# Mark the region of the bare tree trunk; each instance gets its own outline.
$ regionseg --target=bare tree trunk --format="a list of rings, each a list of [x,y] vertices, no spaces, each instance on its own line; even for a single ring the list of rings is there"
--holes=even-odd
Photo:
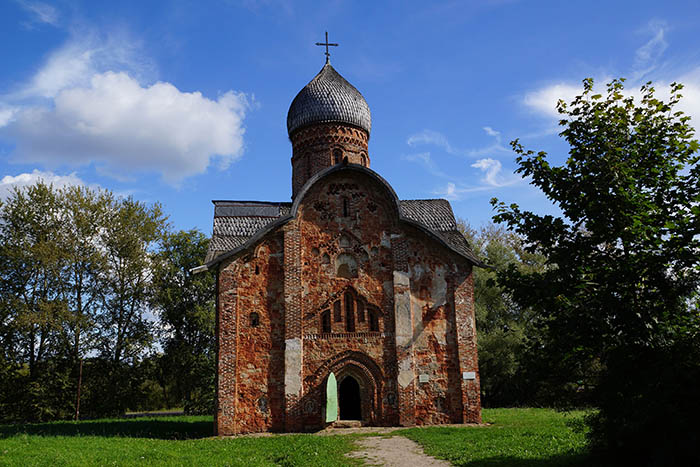
[[[77,389],[77,396],[76,405],[75,420],[77,421],[79,420],[80,408],[81,386],[82,380],[83,360],[81,357],[80,362],[79,369],[79,373]]]

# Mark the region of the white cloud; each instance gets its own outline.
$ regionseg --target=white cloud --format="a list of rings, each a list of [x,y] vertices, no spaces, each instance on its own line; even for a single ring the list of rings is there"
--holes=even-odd
[[[421,144],[435,145],[442,148],[447,152],[451,154],[456,154],[457,152],[450,144],[446,137],[441,133],[431,130],[424,130],[416,134],[410,136],[407,140],[407,144],[410,146],[415,146]]]
[[[0,102],[0,128],[8,124],[13,118],[15,113],[16,113],[17,109],[13,107],[4,105]]]
[[[494,186],[501,186],[498,180],[499,175],[502,168],[502,164],[498,161],[490,158],[480,159],[475,163],[470,166],[481,170],[486,174],[482,181],[489,185]]]
[[[436,176],[442,178],[451,178],[441,170],[433,160],[430,152],[422,152],[424,153],[419,153],[407,155],[403,156],[402,158],[409,161],[421,163],[431,175]]]
[[[4,96],[4,100],[18,101],[54,98],[60,91],[71,88],[89,86],[93,76],[106,71],[123,71],[139,80],[152,81],[155,74],[155,67],[150,60],[141,54],[139,42],[131,38],[125,31],[114,31],[107,34],[99,33],[89,29],[80,29],[72,32],[72,37],[62,46],[50,54],[43,65],[28,81],[16,91]]]
[[[650,32],[652,36],[645,44],[636,50],[635,55],[634,71],[631,76],[632,81],[637,81],[655,69],[658,61],[668,46],[665,36],[667,25],[664,21],[653,20],[648,25],[646,32]]]
[[[683,83],[684,89],[680,92],[683,96],[677,108],[693,118],[690,124],[697,125],[700,120],[700,65],[687,72],[678,71],[675,77],[660,79],[653,76],[664,53],[668,49],[667,33],[669,29],[668,25],[663,21],[653,20],[645,28],[643,32],[652,36],[635,51],[633,68],[628,73],[630,79],[625,83],[626,88],[622,94],[634,97],[637,103],[641,97],[640,89],[642,82],[652,80],[656,93],[656,97],[667,101],[670,95],[670,83],[675,82]],[[556,110],[556,103],[560,99],[568,103],[583,92],[583,85],[579,82],[564,81],[547,85],[526,94],[522,100],[524,106],[545,117],[557,119],[561,117]],[[607,91],[605,85],[613,79],[609,74],[600,74],[595,80],[595,92],[605,95]]]
[[[118,170],[135,171],[159,171],[169,182],[177,182],[184,177],[204,172],[216,155],[223,167],[240,156],[243,146],[243,120],[247,106],[245,95],[228,92],[213,100],[207,99],[198,92],[188,93],[180,91],[171,84],[160,82],[144,88],[126,73],[107,72],[94,75],[89,86],[61,90],[54,99],[54,107],[29,107],[16,112],[14,118],[0,133],[16,142],[15,159],[24,162],[35,162],[51,167],[65,164],[78,165],[100,162]]]
[[[559,115],[556,109],[557,102],[561,99],[568,103],[582,92],[582,85],[571,83],[558,83],[552,84],[526,94],[523,100],[523,104],[536,112],[549,117],[558,117]]]
[[[24,0],[18,0],[18,2],[22,7],[33,15],[34,21],[53,25],[57,25],[59,16],[57,10],[52,6],[43,2]]]
[[[495,138],[495,143],[481,148],[471,149],[460,149],[455,147],[451,144],[446,136],[441,133],[431,130],[425,130],[410,136],[407,140],[408,146],[427,145],[432,145],[440,147],[448,153],[453,155],[471,157],[479,157],[492,154],[495,152],[511,152],[501,144],[500,132],[497,131],[490,127],[486,126],[482,128],[488,135]]]
[[[500,136],[500,132],[495,130],[492,128],[488,126],[484,126],[483,129],[489,136],[493,136],[499,138]]]
[[[490,186],[476,186],[466,187],[462,186],[458,187],[454,182],[448,182],[444,188],[438,189],[432,192],[435,195],[451,201],[461,200],[466,194],[491,190],[494,188]]]
[[[211,100],[198,92],[184,92],[167,82],[145,84],[154,73],[152,63],[139,53],[139,45],[124,33],[100,34],[89,31],[74,32],[74,38],[50,55],[44,64],[26,84],[0,98],[0,136],[16,147],[11,156],[15,161],[39,163],[48,168],[93,164],[100,172],[123,180],[136,173],[149,172],[160,173],[165,181],[176,184],[186,177],[202,173],[212,164],[222,169],[241,156],[243,149],[243,120],[249,105],[245,94],[228,91]]]
[[[488,186],[498,188],[515,184],[523,180],[522,178],[514,174],[505,177],[502,173],[502,165],[500,161],[489,158],[481,159],[470,166],[479,169],[485,174],[481,181]]]
[[[683,84],[682,98],[677,108],[692,117],[691,124],[697,126],[700,121],[700,66],[693,70],[679,76],[673,80],[658,80],[653,82],[656,97],[666,101],[670,98],[670,83],[674,81]],[[561,118],[556,109],[556,102],[561,99],[568,103],[583,92],[583,86],[575,83],[561,83],[544,87],[540,89],[527,94],[523,100],[525,106],[545,117],[554,118]],[[627,82],[623,95],[634,97],[637,104],[641,97],[640,84]],[[610,82],[609,77],[595,80],[595,92],[606,95],[605,83]]]
[[[93,66],[94,51],[76,44],[72,44],[50,56],[46,64],[35,74],[30,83],[19,93],[18,97],[33,97],[54,98],[61,90],[83,84],[95,72]]]
[[[523,183],[526,180],[515,174],[504,175],[502,172],[502,165],[500,161],[489,158],[485,158],[477,161],[470,166],[480,170],[484,175],[480,180],[481,184],[471,186],[457,185],[453,182],[448,182],[443,188],[433,191],[433,194],[440,196],[449,200],[457,200],[462,199],[464,195],[477,192],[490,191]]]
[[[446,186],[442,191],[438,190],[433,193],[441,196],[446,199],[453,201],[459,199],[459,195],[456,191],[456,187],[454,183],[448,182]]]
[[[35,169],[32,173],[23,173],[15,176],[7,175],[0,179],[0,199],[5,199],[10,195],[14,188],[21,188],[27,186],[33,185],[39,181],[42,181],[47,184],[51,184],[56,188],[61,188],[66,186],[79,185],[85,185],[84,181],[79,178],[74,172],[68,175],[58,175],[52,172],[46,172]]]

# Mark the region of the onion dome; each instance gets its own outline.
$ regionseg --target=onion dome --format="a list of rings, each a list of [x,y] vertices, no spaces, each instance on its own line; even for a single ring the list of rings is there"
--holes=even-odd
[[[369,106],[361,93],[338,73],[330,64],[326,63],[319,73],[300,91],[294,99],[289,109],[287,119],[288,134],[291,135],[296,130],[302,127],[317,123],[333,122],[349,124],[364,129],[369,135],[371,128],[371,116]]]

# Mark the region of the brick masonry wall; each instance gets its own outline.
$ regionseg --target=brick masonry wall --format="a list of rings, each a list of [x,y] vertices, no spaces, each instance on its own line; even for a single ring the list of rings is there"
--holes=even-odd
[[[477,337],[476,333],[474,309],[474,296],[473,276],[470,269],[466,269],[456,275],[454,282],[455,286],[454,297],[455,304],[456,330],[460,368],[462,372],[476,372],[476,379],[472,380],[462,379],[462,401],[463,405],[462,422],[467,423],[481,423],[480,383],[478,367]]]
[[[218,376],[220,389],[218,399],[220,408],[227,408],[227,414],[233,411],[234,416],[228,415],[217,420],[217,434],[228,434],[267,431],[282,431],[284,427],[284,329],[283,312],[284,308],[283,253],[280,235],[265,239],[248,255],[242,256],[223,267],[219,273],[220,287],[220,302],[227,303],[226,287],[235,282],[235,317],[229,313],[220,314],[220,329],[219,346],[220,351]],[[221,362],[229,362],[235,354],[235,365],[230,366]]]
[[[339,381],[350,376],[359,382],[362,400],[362,420],[369,425],[400,425],[480,422],[479,387],[471,265],[411,225],[399,222],[395,204],[378,181],[357,172],[337,171],[320,180],[305,195],[296,218],[261,240],[253,250],[221,266],[219,276],[217,423],[218,434],[275,430],[306,431],[324,427],[325,383],[331,371]],[[325,332],[322,316],[325,311],[330,315],[331,333]],[[250,315],[253,311],[259,314],[259,326],[251,326]],[[370,311],[377,313],[377,330],[371,328]],[[475,380],[463,380],[464,371],[478,374]],[[350,311],[355,322],[347,322]]]
[[[349,162],[369,167],[370,162],[368,150],[368,144],[369,136],[366,131],[352,126],[334,123],[326,123],[305,127],[298,130],[290,137],[293,149],[292,164],[292,199],[309,178],[322,170],[335,164],[333,152],[338,148],[342,153],[342,157],[347,157]]]
[[[410,272],[411,298],[415,340],[413,345],[416,378],[415,409],[417,424],[433,424],[475,422],[480,421],[480,407],[478,381],[463,381],[463,373],[469,371],[478,372],[476,337],[474,330],[473,292],[471,278],[471,267],[467,262],[456,257],[444,248],[425,241],[420,233],[412,233],[410,227],[407,231],[408,259]],[[460,295],[456,297],[455,283],[460,284]]]
[[[299,220],[302,241],[301,245],[303,294],[304,378],[303,423],[305,427],[322,427],[325,407],[325,381],[332,370],[339,382],[347,375],[354,377],[360,385],[364,402],[362,417],[366,423],[373,425],[389,425],[396,416],[395,397],[385,397],[395,383],[395,353],[393,345],[393,325],[392,254],[388,233],[397,229],[397,218],[393,207],[385,197],[377,196],[377,187],[364,178],[346,174],[326,177],[308,192],[300,205]],[[321,315],[325,310],[330,314],[332,334],[326,334],[321,328]],[[344,258],[351,258],[347,277],[338,276],[337,272]],[[378,313],[378,331],[370,330],[370,312]],[[352,329],[348,329],[348,304],[354,320]],[[340,320],[335,320],[338,312]]]

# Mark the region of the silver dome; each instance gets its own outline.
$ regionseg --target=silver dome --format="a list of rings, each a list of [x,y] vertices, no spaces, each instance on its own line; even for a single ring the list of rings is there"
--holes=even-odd
[[[294,99],[289,109],[287,119],[288,134],[291,135],[295,130],[314,123],[331,122],[347,123],[362,128],[369,133],[371,129],[371,118],[369,106],[360,92],[339,74],[330,64],[326,63],[319,73],[300,91]]]

